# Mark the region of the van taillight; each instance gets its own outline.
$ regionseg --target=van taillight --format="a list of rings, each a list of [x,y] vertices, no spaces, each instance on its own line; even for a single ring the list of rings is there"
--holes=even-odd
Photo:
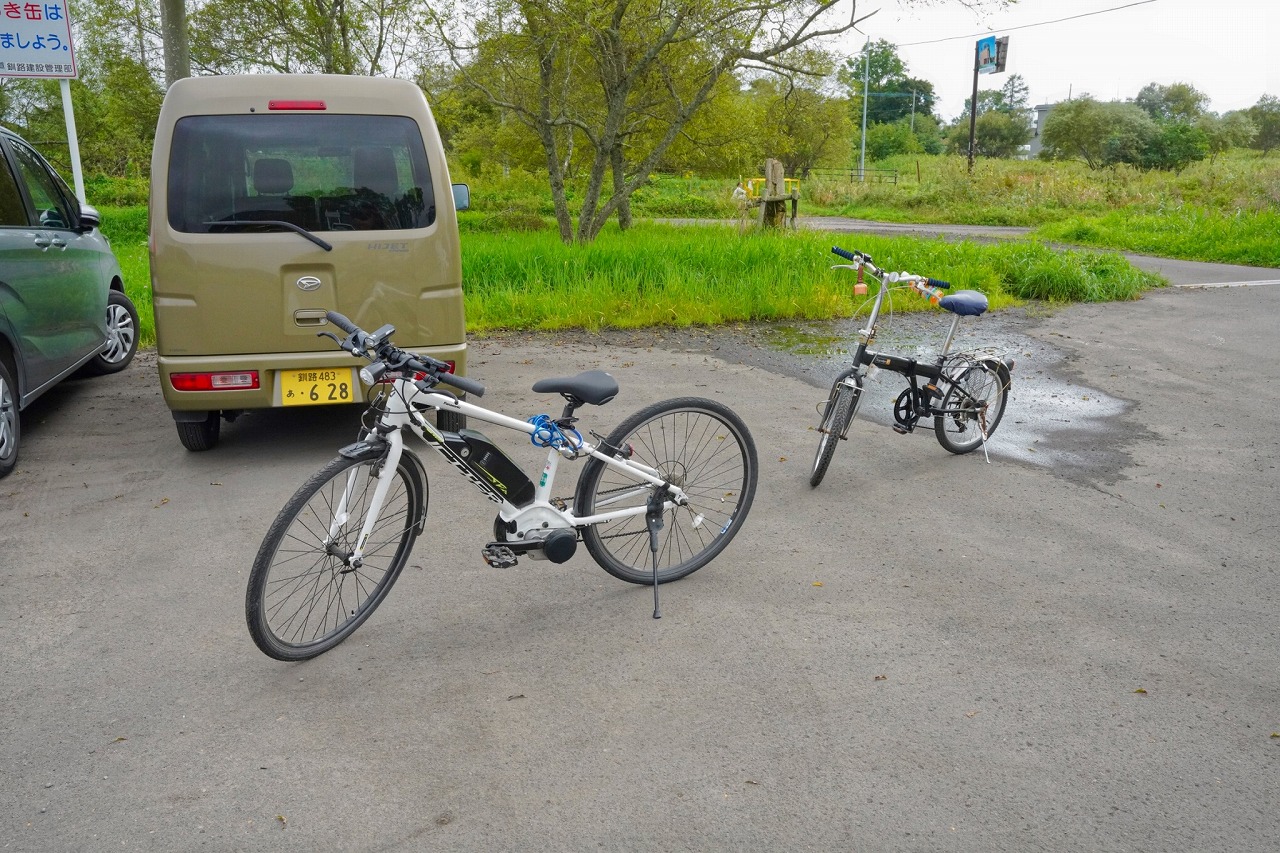
[[[319,111],[326,110],[326,105],[324,101],[318,100],[270,100],[268,106],[269,110],[274,111],[304,111],[308,110]]]
[[[174,389],[180,391],[205,391],[259,389],[259,375],[257,371],[245,371],[243,372],[211,373],[179,373],[171,374],[170,381]]]

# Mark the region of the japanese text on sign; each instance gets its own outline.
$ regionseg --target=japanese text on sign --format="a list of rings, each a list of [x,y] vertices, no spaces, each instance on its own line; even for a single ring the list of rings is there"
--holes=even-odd
[[[46,0],[42,2],[14,0],[0,0],[0,76],[55,78],[73,78],[77,76],[71,31],[71,23],[67,0]]]

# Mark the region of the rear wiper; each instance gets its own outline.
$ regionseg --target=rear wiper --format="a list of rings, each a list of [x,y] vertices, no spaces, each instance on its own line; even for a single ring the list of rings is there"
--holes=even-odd
[[[266,225],[279,226],[294,232],[315,244],[327,252],[332,250],[333,246],[313,233],[295,224],[283,220],[261,219],[233,219],[229,220],[208,221],[203,223],[206,227],[240,225]]]

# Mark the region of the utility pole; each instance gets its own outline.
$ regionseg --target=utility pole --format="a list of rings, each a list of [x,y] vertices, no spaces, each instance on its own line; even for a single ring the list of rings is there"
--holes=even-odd
[[[860,180],[865,183],[865,157],[867,122],[867,110],[869,98],[869,62],[870,58],[869,43],[869,35],[864,48],[864,89],[862,111],[860,164],[859,166]]]
[[[972,94],[970,105],[970,117],[968,159],[968,173],[971,174],[973,169],[975,152],[976,116],[978,105],[979,48],[980,43],[975,43]]]

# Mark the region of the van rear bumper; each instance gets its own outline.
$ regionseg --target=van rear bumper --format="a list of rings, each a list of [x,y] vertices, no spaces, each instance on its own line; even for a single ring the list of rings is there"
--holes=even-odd
[[[265,409],[296,405],[286,401],[283,375],[291,371],[333,371],[349,383],[349,393],[345,398],[338,394],[332,401],[335,405],[364,402],[365,389],[358,379],[358,370],[369,362],[361,358],[354,357],[335,348],[319,352],[209,356],[159,356],[158,363],[163,399],[177,419],[179,411],[204,413],[214,411]],[[173,383],[174,374],[255,374],[257,379],[257,388],[232,387],[220,390],[178,390]],[[409,350],[455,364],[457,374],[466,375],[466,342],[455,345],[404,347]],[[323,405],[331,401],[322,397],[314,402],[308,401],[303,405]]]

